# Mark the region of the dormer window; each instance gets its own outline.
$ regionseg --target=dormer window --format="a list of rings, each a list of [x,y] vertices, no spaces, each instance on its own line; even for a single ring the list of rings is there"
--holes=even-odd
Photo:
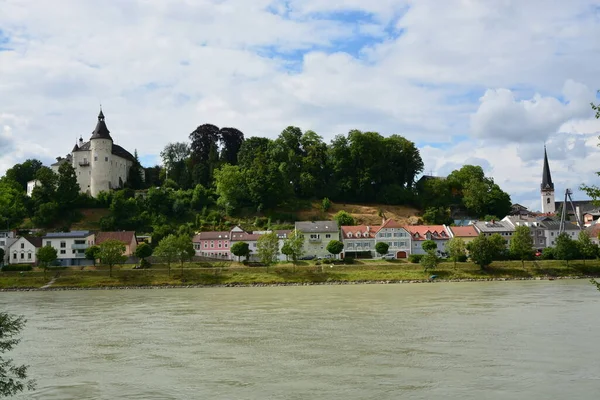
[[[363,237],[367,238],[369,236],[367,232],[366,231],[363,235]]]
[[[348,232],[347,236],[348,238],[352,238],[352,233],[350,232]]]

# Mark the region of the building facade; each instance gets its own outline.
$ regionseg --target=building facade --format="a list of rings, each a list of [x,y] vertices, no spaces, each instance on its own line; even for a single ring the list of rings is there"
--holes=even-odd
[[[376,243],[379,242],[384,242],[388,244],[388,255],[392,255],[396,258],[406,258],[411,254],[412,250],[411,246],[412,240],[410,232],[404,227],[396,221],[389,218],[388,220],[384,221],[377,231],[375,238]]]
[[[366,225],[359,225],[355,226],[341,226],[341,233],[344,246],[342,254],[343,257],[363,258],[373,258],[375,255],[376,234],[379,227],[373,227]]]
[[[42,242],[42,238],[38,237],[19,237],[8,247],[7,252],[8,264],[31,264],[35,265],[37,262],[37,251],[41,246]]]
[[[231,259],[230,246],[230,238],[231,232],[227,231],[201,232],[195,235],[193,239],[194,248],[197,256],[204,257],[227,260]],[[232,231],[236,229],[235,227]]]
[[[95,234],[89,231],[73,231],[69,232],[61,232],[47,233],[42,239],[42,246],[51,246],[57,250],[57,260],[61,266],[84,266],[93,264],[93,260],[86,259],[85,254],[85,250],[95,244]]]
[[[119,231],[115,232],[100,232],[97,234],[95,239],[96,245],[100,245],[104,242],[108,240],[117,240],[125,245],[125,250],[124,255],[129,257],[134,256],[137,248],[138,243],[136,235],[134,231]]]
[[[445,254],[446,244],[450,238],[450,236],[443,225],[417,225],[413,226],[407,226],[406,228],[410,234],[412,245],[411,254],[420,254],[422,255],[427,253],[422,247],[423,243],[428,240],[433,241],[437,246],[437,254],[442,256],[444,252]]]
[[[333,240],[340,240],[339,229],[336,221],[303,221],[295,223],[295,230],[301,233],[304,238],[304,243],[303,247],[305,256],[327,257],[331,255],[327,250],[327,245]]]

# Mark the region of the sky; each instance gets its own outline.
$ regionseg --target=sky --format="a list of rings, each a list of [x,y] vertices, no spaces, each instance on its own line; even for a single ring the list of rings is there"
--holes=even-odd
[[[236,127],[247,136],[276,137],[287,125],[315,131],[327,141],[352,129],[402,135],[418,145],[428,174],[444,176],[465,164],[477,164],[519,203],[539,211],[543,152],[546,144],[558,201],[567,187],[574,190],[574,200],[586,198],[578,188],[582,184],[600,184],[599,120],[595,119],[589,102],[600,102],[596,89],[600,89],[600,3],[596,0],[417,0],[102,0],[0,0],[0,173],[27,158],[38,158],[48,164],[69,152],[80,136],[87,140],[94,128],[101,103],[114,142],[133,152],[136,148],[144,165],[160,163],[159,153],[168,142],[187,141],[189,133],[202,123]]]

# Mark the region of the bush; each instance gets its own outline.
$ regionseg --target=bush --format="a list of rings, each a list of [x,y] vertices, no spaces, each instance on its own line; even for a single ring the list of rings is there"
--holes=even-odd
[[[420,263],[420,262],[424,255],[420,254],[410,254],[408,258],[408,261],[412,263]]]
[[[152,264],[151,263],[151,262],[144,258],[143,260],[142,258],[140,264],[141,268],[150,268]]]
[[[1,268],[2,271],[30,271],[34,268],[30,265],[24,265],[17,264],[13,265],[6,265]]]
[[[553,260],[554,258],[554,250],[552,247],[548,247],[543,249],[541,257],[544,260]]]
[[[467,262],[468,258],[467,255],[463,255],[465,254],[458,256],[456,261],[459,262]]]
[[[354,264],[355,260],[353,257],[345,257],[343,261],[345,265],[346,264]]]
[[[317,261],[316,260],[315,265],[319,266],[317,265],[321,265],[321,261]]]

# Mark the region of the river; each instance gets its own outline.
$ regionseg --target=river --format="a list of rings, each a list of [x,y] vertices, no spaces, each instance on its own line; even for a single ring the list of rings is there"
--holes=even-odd
[[[30,364],[30,376],[37,380],[37,390],[16,397],[20,399],[340,399],[531,399],[597,399],[600,386],[600,353],[597,346],[600,335],[600,293],[586,281],[546,281],[243,288],[173,289],[0,293],[0,309],[27,316],[22,342],[10,354],[16,361]]]

